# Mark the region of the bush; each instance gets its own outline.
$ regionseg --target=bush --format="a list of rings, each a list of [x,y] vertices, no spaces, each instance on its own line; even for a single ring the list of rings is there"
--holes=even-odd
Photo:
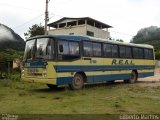
[[[155,59],[160,60],[160,52],[156,52],[155,55]]]

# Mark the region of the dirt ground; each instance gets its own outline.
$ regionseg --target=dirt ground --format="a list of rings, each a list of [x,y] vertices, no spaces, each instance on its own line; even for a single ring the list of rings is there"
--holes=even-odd
[[[149,86],[160,86],[160,68],[157,68],[155,69],[155,75],[150,77],[140,78],[138,80],[139,83],[143,82],[142,83],[149,83],[149,84],[147,84],[147,86],[149,85]],[[155,84],[155,83],[157,83]],[[145,85],[146,85],[146,84]]]

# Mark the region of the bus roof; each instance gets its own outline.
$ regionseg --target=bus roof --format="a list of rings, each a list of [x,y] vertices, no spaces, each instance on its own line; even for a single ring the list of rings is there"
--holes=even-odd
[[[153,50],[153,46],[151,45],[145,44],[141,44],[129,43],[116,41],[105,39],[93,37],[86,36],[76,35],[42,35],[38,36],[32,37],[28,39],[27,40],[27,41],[33,39],[38,38],[51,37],[49,38],[64,39],[72,40],[81,41],[86,40],[90,41],[101,42],[114,44],[123,45],[132,46],[139,47],[148,48],[152,48]]]

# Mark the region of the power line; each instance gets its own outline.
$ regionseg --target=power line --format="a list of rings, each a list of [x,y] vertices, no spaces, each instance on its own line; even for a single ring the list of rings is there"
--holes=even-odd
[[[44,15],[44,14],[45,13],[41,14],[25,22],[21,24],[14,27],[12,28],[15,29],[16,29],[22,26],[24,26],[24,25],[29,23],[40,17]]]
[[[41,10],[33,9],[28,8],[19,6],[12,5],[3,3],[1,3],[0,6],[5,6],[12,7],[16,8],[15,7],[17,8],[29,10],[31,11],[42,12]],[[20,28],[20,27],[25,25],[26,24],[27,24],[36,19],[45,14],[40,14],[42,15],[39,15],[34,18],[33,18],[30,20],[22,24],[16,26],[11,29],[15,29]],[[135,35],[133,35],[126,33],[119,32],[115,31],[109,30],[109,32],[114,33],[116,33],[124,35],[133,37]],[[63,17],[64,17],[64,16],[57,14],[51,12],[51,14],[54,14],[49,18],[47,18],[48,20],[54,17],[54,16]],[[49,2],[50,0],[47,1]]]
[[[126,33],[119,32],[110,30],[108,31],[111,32],[120,34],[133,37],[134,36],[136,35],[133,35]]]
[[[7,3],[1,3],[0,6],[5,6],[10,7],[23,9],[28,10],[33,12],[34,11],[39,12],[43,12],[41,10],[28,8],[15,5],[5,4]]]
[[[24,26],[24,25],[29,23],[42,16],[43,15],[45,14],[41,14],[23,23],[12,28],[12,29],[16,29]],[[5,31],[3,31],[3,34],[11,31],[9,29],[5,29]],[[1,34],[2,34],[2,33],[1,32]]]

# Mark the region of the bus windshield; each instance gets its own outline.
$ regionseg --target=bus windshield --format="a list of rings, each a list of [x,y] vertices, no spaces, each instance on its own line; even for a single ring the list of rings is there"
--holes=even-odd
[[[28,41],[27,40],[25,50],[24,57],[24,61],[28,60],[39,59],[46,59],[44,60],[49,59],[51,59],[52,55],[51,57],[51,42],[49,38],[38,38],[37,40],[35,39]]]

